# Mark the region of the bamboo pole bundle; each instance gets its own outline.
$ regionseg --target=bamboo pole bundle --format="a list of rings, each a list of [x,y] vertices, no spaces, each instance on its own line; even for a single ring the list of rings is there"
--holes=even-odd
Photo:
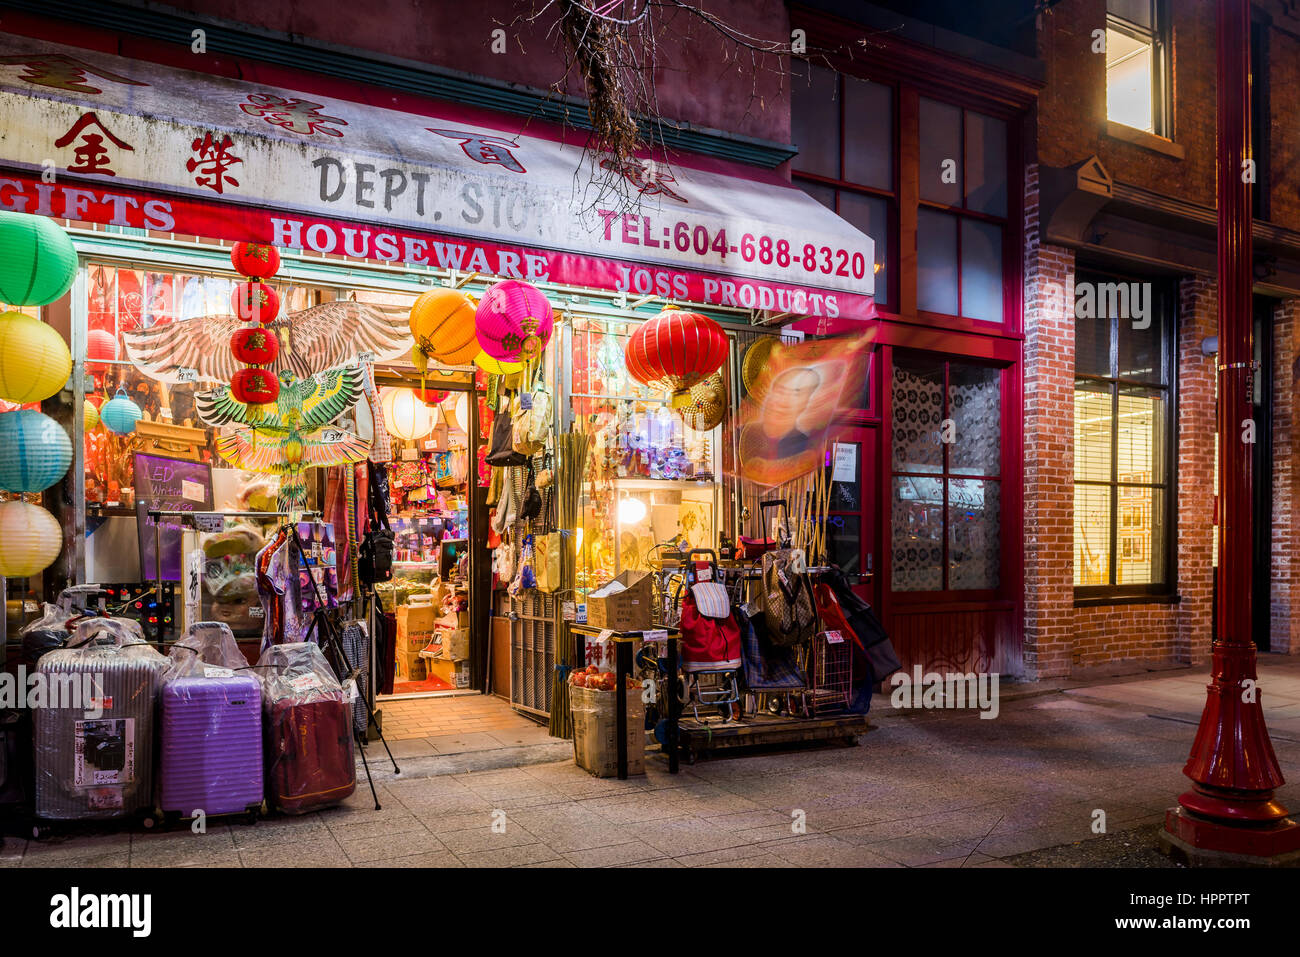
[[[572,738],[573,730],[567,676],[569,666],[574,666],[575,645],[569,624],[563,620],[562,608],[564,598],[575,598],[576,578],[576,532],[581,523],[581,492],[591,440],[588,434],[571,431],[557,435],[556,450],[557,524],[561,542],[560,587],[556,594],[556,610],[554,622],[556,633],[556,668],[553,672],[549,730],[553,737]]]

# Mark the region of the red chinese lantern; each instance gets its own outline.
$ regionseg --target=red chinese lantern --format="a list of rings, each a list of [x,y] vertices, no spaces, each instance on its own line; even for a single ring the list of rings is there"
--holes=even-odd
[[[422,389],[416,388],[412,390],[419,399],[427,406],[434,406],[438,405],[448,397],[450,393],[446,390]]]
[[[110,332],[104,329],[91,329],[87,335],[86,358],[86,369],[93,373],[101,373],[107,371],[107,362],[112,362],[118,358],[118,345],[117,338]]]
[[[272,331],[259,326],[240,328],[233,333],[230,340],[230,347],[235,359],[245,364],[266,366],[272,364],[277,357],[279,349],[278,337]]]
[[[232,307],[236,315],[243,321],[256,321],[268,325],[277,318],[280,308],[279,296],[272,287],[262,282],[246,282],[237,284],[232,295]]]
[[[266,279],[276,274],[280,265],[280,255],[274,246],[246,242],[234,243],[231,253],[231,260],[234,267],[240,275],[254,279]]]
[[[638,382],[655,388],[672,390],[672,407],[679,408],[691,403],[690,388],[705,380],[721,367],[727,356],[728,342],[725,332],[718,323],[702,314],[682,311],[670,307],[640,326],[629,338],[625,348],[625,363],[628,373]]]
[[[280,383],[275,374],[267,370],[252,368],[245,368],[236,372],[231,381],[231,393],[236,400],[251,406],[265,405],[275,402],[280,392]]]

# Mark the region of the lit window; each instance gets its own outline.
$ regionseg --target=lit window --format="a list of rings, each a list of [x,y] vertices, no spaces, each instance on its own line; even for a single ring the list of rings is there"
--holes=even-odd
[[[1087,307],[1077,306],[1076,326],[1074,428],[1074,584],[1085,596],[1095,589],[1125,589],[1146,592],[1167,588],[1167,554],[1171,508],[1171,411],[1169,363],[1172,329],[1168,296],[1153,283],[1132,283],[1080,274],[1075,291],[1093,295]],[[1145,300],[1141,318],[1129,309],[1131,304]],[[1140,300],[1134,298],[1137,286],[1144,287]]]
[[[1161,136],[1169,135],[1166,127],[1167,63],[1165,35],[1166,26],[1158,0],[1109,0],[1106,36],[1107,117],[1113,122]]]

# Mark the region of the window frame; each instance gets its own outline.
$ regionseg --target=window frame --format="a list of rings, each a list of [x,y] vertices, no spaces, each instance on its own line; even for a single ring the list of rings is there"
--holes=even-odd
[[[1012,389],[1008,373],[1012,367],[1003,362],[966,355],[899,348],[890,349],[887,383],[881,385],[891,393],[881,425],[884,454],[881,493],[885,519],[881,529],[883,549],[881,564],[888,583],[889,601],[896,605],[948,602],[993,601],[1007,597],[1009,590],[1020,585],[1010,581],[1008,529],[1013,528],[1008,509],[1019,507],[1018,499],[1013,505],[1012,497],[1017,479],[1008,473]],[[998,375],[999,403],[999,475],[954,473],[950,469],[948,443],[942,448],[943,462],[940,472],[917,472],[895,469],[892,435],[894,410],[892,387],[894,370],[900,359],[905,362],[912,357],[943,364],[943,417],[948,418],[951,364],[993,369]],[[938,479],[942,492],[941,588],[930,590],[898,590],[894,585],[892,560],[894,543],[892,538],[893,484],[897,477]],[[998,586],[987,589],[955,589],[950,587],[949,541],[950,537],[949,482],[952,478],[997,482],[999,486],[999,577]]]
[[[851,181],[845,178],[846,162],[846,73],[838,68],[796,58],[796,63],[809,70],[815,67],[831,70],[835,77],[835,103],[838,122],[839,176],[835,177],[798,170],[799,154],[790,160],[791,175],[794,185],[808,184],[833,189],[835,196],[834,213],[843,217],[841,197],[845,192],[885,200],[889,234],[885,252],[884,272],[889,296],[887,300],[875,299],[879,312],[895,315],[899,312],[899,298],[901,274],[898,253],[898,241],[901,167],[905,159],[900,148],[900,91],[897,83],[854,74],[853,79],[885,87],[889,90],[891,107],[891,181],[888,189]],[[805,77],[795,74],[792,69],[791,89],[802,83],[807,84]]]
[[[1162,322],[1161,377],[1158,383],[1118,376],[1119,338],[1119,317],[1108,317],[1111,324],[1107,375],[1079,372],[1076,365],[1072,398],[1079,380],[1106,384],[1111,402],[1110,479],[1075,479],[1072,468],[1071,495],[1079,485],[1109,489],[1110,514],[1109,533],[1109,583],[1101,585],[1073,585],[1075,603],[1079,605],[1112,603],[1116,601],[1172,599],[1177,594],[1178,442],[1178,298],[1172,283],[1168,280],[1097,271],[1084,268],[1076,273],[1075,282],[1150,282],[1152,286],[1154,318]],[[1120,393],[1126,387],[1163,391],[1166,440],[1163,460],[1164,479],[1162,483],[1119,482],[1118,407]],[[1162,581],[1145,584],[1119,584],[1117,563],[1122,529],[1119,512],[1119,491],[1121,487],[1163,489],[1165,504]],[[1147,546],[1153,557],[1156,553],[1153,533]],[[1072,557],[1075,545],[1073,529],[1074,506],[1072,501]],[[1072,438],[1072,461],[1078,449]],[[1077,413],[1072,411],[1071,426],[1073,431]],[[1077,330],[1073,354],[1077,359]]]
[[[1107,4],[1106,23],[1107,30],[1113,29],[1135,40],[1150,43],[1152,50],[1152,131],[1148,134],[1173,141],[1173,119],[1171,55],[1172,33],[1168,9],[1165,0],[1150,0],[1152,26],[1147,28],[1112,13]],[[1130,129],[1136,129],[1111,118],[1107,107],[1106,114],[1107,120]],[[1109,75],[1105,77],[1108,96]],[[1148,131],[1138,130],[1142,134]]]

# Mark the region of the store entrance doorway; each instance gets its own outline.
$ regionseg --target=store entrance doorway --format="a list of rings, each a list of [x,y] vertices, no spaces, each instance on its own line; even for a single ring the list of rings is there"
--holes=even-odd
[[[484,532],[474,514],[473,501],[478,476],[479,448],[476,399],[471,382],[443,381],[439,375],[422,383],[393,375],[376,374],[387,429],[393,439],[393,460],[387,466],[390,526],[394,537],[393,579],[376,587],[384,608],[394,612],[397,626],[394,646],[379,648],[377,665],[392,670],[391,694],[380,696],[381,700],[475,694],[471,663],[482,641],[471,626],[477,604],[486,599],[473,587],[479,550],[472,545]]]

